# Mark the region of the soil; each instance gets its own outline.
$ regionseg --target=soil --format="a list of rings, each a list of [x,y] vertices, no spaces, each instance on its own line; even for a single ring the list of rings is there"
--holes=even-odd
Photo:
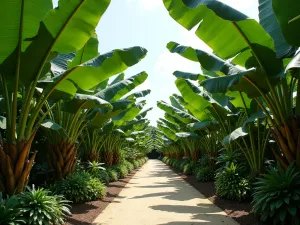
[[[118,180],[118,181],[110,183],[107,187],[107,194],[105,198],[100,200],[78,204],[74,204],[70,205],[72,206],[71,213],[72,211],[72,216],[67,219],[67,223],[64,225],[89,225],[93,223],[93,222],[102,211],[107,207],[109,203],[113,202],[115,197],[119,196],[118,195],[121,191],[135,174],[138,170],[133,170],[126,178]]]
[[[219,207],[223,210],[232,218],[242,225],[261,225],[261,223],[257,220],[252,212],[252,207],[250,202],[241,202],[230,200],[226,200],[222,199],[217,196],[216,195],[216,191],[215,187],[214,182],[200,182],[196,181],[196,177],[193,175],[188,175],[188,176],[180,172],[176,171],[175,171],[178,175],[192,186],[201,193],[213,203]]]

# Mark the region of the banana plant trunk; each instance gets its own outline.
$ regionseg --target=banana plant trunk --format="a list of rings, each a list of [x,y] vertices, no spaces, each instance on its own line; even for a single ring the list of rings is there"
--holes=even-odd
[[[120,152],[118,151],[114,151],[113,156],[113,165],[116,165],[120,163]]]
[[[73,174],[77,160],[77,151],[75,148],[75,144],[70,142],[67,140],[62,140],[60,143],[56,144],[50,144],[48,145],[49,157],[48,161],[49,165],[54,171],[54,179],[59,180],[64,178],[72,174]]]
[[[87,161],[94,162],[98,162],[99,160],[99,152],[96,151],[94,146],[93,146],[90,151],[86,152],[83,157],[84,157],[84,161],[89,162]]]
[[[191,151],[190,154],[191,158],[193,162],[198,162],[198,161],[200,158],[200,151],[194,150],[196,151]]]
[[[35,135],[35,132],[28,141],[22,141],[15,144],[9,144],[5,141],[0,143],[0,192],[12,196],[10,195],[18,194],[24,190],[28,182],[30,172],[32,168],[37,152],[35,152],[30,156],[31,145]]]
[[[281,150],[280,152],[273,150],[273,152],[276,158],[280,163],[283,168],[287,168],[290,164],[296,162],[296,166],[300,169],[300,132],[298,128],[299,128],[298,121],[297,119],[292,119],[288,125],[286,122],[286,124],[279,127],[273,127],[272,132],[273,136],[278,144]]]
[[[111,167],[113,164],[113,152],[111,151],[102,151],[101,154],[101,158],[102,162],[104,162],[106,166]]]

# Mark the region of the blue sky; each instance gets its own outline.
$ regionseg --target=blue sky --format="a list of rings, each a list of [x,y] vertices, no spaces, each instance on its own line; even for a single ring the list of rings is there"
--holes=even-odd
[[[152,125],[156,125],[156,120],[163,116],[163,112],[156,107],[156,101],[161,100],[169,102],[169,96],[178,92],[174,83],[175,79],[172,73],[177,70],[189,72],[200,72],[199,64],[187,60],[175,54],[170,54],[166,48],[166,44],[170,41],[174,41],[181,44],[208,51],[211,51],[201,40],[197,38],[193,31],[187,31],[173,20],[169,15],[163,4],[162,0],[111,0],[111,4],[102,18],[96,30],[99,40],[99,50],[101,54],[119,48],[123,48],[135,46],[142,46],[148,50],[147,56],[138,64],[125,72],[126,76],[134,75],[142,71],[146,71],[149,76],[146,82],[137,89],[141,90],[150,88],[152,90],[151,94],[146,97],[147,103],[146,108],[153,107],[153,109],[147,116]],[[220,0],[223,2],[241,11],[252,18],[258,19],[257,0]]]

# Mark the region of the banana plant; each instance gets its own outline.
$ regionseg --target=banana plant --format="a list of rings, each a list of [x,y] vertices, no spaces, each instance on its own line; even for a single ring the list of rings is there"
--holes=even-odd
[[[181,1],[164,0],[165,5],[172,17],[187,29],[191,29],[201,21],[201,26],[196,30],[196,35],[212,48],[216,55],[210,55],[209,61],[204,53],[196,54],[192,52],[189,56],[193,55],[207,71],[213,72],[217,76],[201,81],[201,85],[210,93],[224,93],[230,90],[238,91],[247,94],[249,98],[254,99],[266,116],[273,136],[280,149],[273,151],[277,159],[285,169],[296,160],[296,165],[300,167],[300,152],[298,146],[298,121],[300,105],[298,103],[299,96],[298,79],[298,56],[291,60],[295,48],[299,47],[299,41],[295,40],[296,35],[291,33],[291,28],[295,28],[299,21],[289,21],[294,17],[298,16],[297,4],[294,4],[295,10],[289,13],[286,9],[288,2],[272,1],[273,10],[269,11],[269,15],[261,13],[271,4],[265,1],[260,1],[261,21],[266,23],[261,25],[238,11],[218,1],[214,1],[209,4],[203,1]],[[296,90],[296,103],[293,102],[293,95]],[[272,14],[274,10],[276,18]],[[283,32],[271,32],[275,30]],[[227,43],[234,43],[233,46]],[[220,32],[212,32],[216,30]]]
[[[0,28],[5,35],[2,35],[0,47],[0,62],[1,88],[0,92],[5,101],[6,131],[6,135],[5,139],[1,141],[0,153],[1,169],[0,191],[11,195],[19,193],[23,190],[27,183],[28,178],[37,152],[30,154],[30,147],[37,129],[34,126],[40,111],[47,99],[58,85],[64,81],[75,72],[76,68],[61,76],[52,85],[49,89],[43,91],[38,100],[34,97],[38,80],[50,70],[50,60],[58,53],[63,53],[77,51],[84,45],[93,33],[100,19],[109,5],[110,1],[69,1],[63,0],[59,1],[59,7],[54,9],[51,0],[37,1],[27,1],[15,0],[13,1],[1,1],[0,5],[1,11],[1,15],[5,15],[6,20],[1,20],[0,24]],[[84,28],[80,26],[83,23],[87,24]],[[18,107],[18,101],[22,102],[20,107]],[[88,67],[82,67],[84,71]]]
[[[119,73],[138,62],[147,53],[144,49],[137,47],[125,50],[117,50],[106,55],[98,56],[92,60],[77,65],[53,77],[42,90],[38,89],[40,93],[36,96],[36,88],[40,79],[49,75],[52,60],[59,54],[64,54],[78,51],[84,47],[88,40],[92,37],[100,19],[110,4],[109,0],[100,1],[92,0],[59,0],[57,8],[53,8],[51,0],[37,1],[28,1],[16,0],[14,1],[4,1],[0,3],[1,12],[11,23],[0,22],[0,28],[6,35],[1,37],[0,70],[2,86],[0,91],[5,101],[6,131],[6,139],[1,142],[0,159],[3,166],[1,173],[1,191],[10,195],[20,193],[26,185],[36,154],[30,154],[30,148],[39,123],[38,117],[41,110],[49,97],[55,92],[57,97],[61,93],[67,93],[71,99],[77,91],[78,87],[84,90],[88,90],[109,76]],[[110,61],[118,62],[112,68]],[[21,107],[16,104],[21,100]],[[85,75],[83,80],[81,74]]]

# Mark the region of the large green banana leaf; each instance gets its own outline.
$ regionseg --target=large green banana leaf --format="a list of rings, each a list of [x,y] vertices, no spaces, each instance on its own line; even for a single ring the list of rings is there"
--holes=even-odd
[[[198,74],[198,79],[208,92],[213,93],[225,93],[229,90],[234,91],[241,91],[247,93],[248,96],[252,98],[255,97],[260,96],[260,94],[255,87],[243,78],[245,75],[249,79],[256,83],[257,85],[262,91],[266,92],[270,91],[267,82],[262,82],[262,79],[264,79],[264,75],[261,70],[256,69],[252,68],[247,70],[236,67],[235,65],[216,56],[190,47],[180,45],[174,42],[170,42],[167,46],[171,52],[179,54],[188,59],[199,62],[204,73],[205,74]],[[174,75],[178,77],[186,78],[190,75],[193,79],[193,80],[197,77],[196,73],[192,75],[177,71]],[[278,81],[274,77],[271,81]]]
[[[101,1],[95,0],[60,0],[58,3],[58,7],[49,11],[40,24],[40,28],[37,36],[33,40],[26,50],[23,55],[21,67],[21,80],[25,83],[30,82],[40,76],[44,65],[52,52],[65,53],[74,52],[80,50],[86,43],[94,33],[96,27],[100,19],[106,10],[110,3],[110,0],[105,0]]]
[[[274,11],[280,26],[282,32],[286,40],[289,44],[293,46],[300,47],[300,33],[299,29],[300,25],[300,20],[298,19],[293,19],[296,18],[300,15],[300,5],[298,0],[272,0],[273,9]]]
[[[111,52],[96,57],[78,66],[76,66],[66,71],[53,79],[53,83],[50,83],[48,89],[52,89],[53,85],[57,84],[56,89],[58,91],[63,92],[72,96],[77,92],[78,87],[84,90],[88,90],[94,87],[101,82],[106,80],[110,77],[119,73],[125,70],[129,67],[134,65],[144,58],[147,52],[144,48],[138,47],[131,47],[133,48],[115,50]]]
[[[200,139],[200,135],[199,137],[196,133],[192,132],[178,132],[180,133],[176,133],[176,137],[178,138],[182,138],[184,139],[189,138],[194,139],[198,140],[196,139]]]
[[[179,128],[178,126],[172,123],[165,119],[161,118],[156,122],[159,124],[163,124],[167,126],[169,128],[174,132],[178,132],[179,131],[178,127]]]
[[[85,109],[98,108],[107,107],[107,108],[112,110],[113,108],[111,104],[109,102],[102,99],[98,97],[91,95],[79,94],[75,94],[74,98],[70,101],[65,102],[64,105],[65,106],[64,109],[65,111],[73,113],[77,112],[78,109]]]
[[[142,101],[138,103],[136,103],[126,110],[122,112],[116,116],[111,119],[113,120],[115,125],[119,126],[126,123],[126,122],[130,121],[136,117],[141,111],[145,105],[146,103],[146,101]]]
[[[120,81],[109,86],[106,89],[102,90],[95,95],[98,97],[104,99],[107,101],[114,101],[118,100],[125,95],[131,91],[135,88],[140,85],[147,79],[148,75],[146,72],[141,72],[143,73],[140,73],[127,79]]]
[[[115,79],[111,82],[110,82],[109,86],[110,84],[110,86],[115,84],[119,82],[124,80],[125,79],[125,75],[126,74],[122,73],[120,74],[114,78]]]
[[[204,118],[203,114],[205,113],[207,117],[209,117],[208,112],[204,111],[201,111],[197,109],[197,108],[185,101],[183,97],[176,94],[173,94],[184,108],[191,114],[199,120],[203,120]]]
[[[157,104],[158,107],[167,113],[175,117],[184,123],[187,124],[199,121],[196,118],[189,114],[176,108],[171,105],[170,105],[163,101],[158,101]]]
[[[164,0],[165,7],[169,12],[170,16],[184,27],[190,30],[201,22],[201,24],[196,31],[196,35],[212,48],[215,53],[220,57],[224,59],[233,59],[233,63],[241,66],[245,68],[250,68],[254,67],[259,68],[265,72],[269,76],[275,76],[281,72],[283,66],[282,61],[276,58],[274,43],[270,36],[256,20],[250,19],[245,15],[219,1],[195,0]]]
[[[169,127],[164,124],[160,123],[157,124],[158,129],[160,129],[166,137],[174,141],[178,140],[177,139],[176,135]]]
[[[2,0],[0,3],[0,14],[2,18],[0,22],[0,28],[1,32],[0,39],[0,66],[4,60],[10,56],[11,56],[7,63],[10,63],[16,65],[17,56],[17,52],[24,51],[30,42],[29,39],[37,35],[38,30],[40,25],[40,21],[43,19],[47,12],[53,8],[52,4],[52,0],[33,0],[29,1],[19,0]],[[5,71],[1,71],[2,74]]]
[[[143,119],[137,120],[139,119],[134,119],[124,125],[120,126],[120,129],[124,131],[126,135],[126,136],[130,135],[133,130],[140,130],[145,128],[149,122],[147,119]]]
[[[91,37],[84,45],[80,50],[76,52],[74,59],[70,62],[68,64],[68,68],[72,68],[78,65],[80,65],[98,56],[99,55],[98,48],[99,43],[98,41],[97,34],[93,34]]]
[[[153,107],[151,107],[149,108],[145,110],[144,110],[137,115],[136,118],[136,119],[140,120],[146,117],[147,113],[153,109]]]
[[[185,128],[186,127],[186,123],[183,123],[182,121],[175,117],[167,113],[165,113],[164,116],[165,119],[174,124],[177,126],[179,126],[181,130]]]
[[[280,27],[276,17],[273,10],[272,4],[272,0],[259,0],[259,15],[260,23],[266,31],[270,34],[274,41],[277,57],[281,58],[286,57],[292,56],[295,52],[296,49],[287,43],[283,35]]]
[[[124,98],[130,100],[134,100],[138,98],[145,97],[152,92],[151,91],[150,89],[149,89],[145,89],[147,90],[144,90],[137,92],[131,94]]]
[[[200,74],[189,73],[187,72],[180,71],[176,71],[172,74],[177,78],[180,78],[192,80],[196,81],[200,79],[203,80],[200,78],[203,78],[203,76],[199,76]]]
[[[174,93],[173,95],[169,97],[170,99],[171,105],[182,111],[185,111],[184,107],[182,106],[177,97]]]
[[[99,108],[93,109],[87,116],[86,120],[91,120],[89,124],[92,127],[98,128],[102,128],[104,125],[106,123],[112,119],[114,117],[115,117],[132,106],[134,104],[132,101],[126,100],[120,100],[112,103],[111,104],[113,108],[112,111],[109,107]]]
[[[200,130],[208,128],[212,128],[213,129],[217,127],[219,123],[216,121],[207,121],[203,122],[200,122],[188,124],[188,126],[191,130],[195,131],[196,130]]]
[[[208,71],[212,71],[218,73],[219,75],[232,74],[238,73],[242,71],[230,63],[216,56],[201,50],[195,49],[191,47],[185,46],[183,46],[175,42],[168,42],[167,47],[171,53],[176,53],[182,56],[187,59],[200,63],[202,68],[203,68]]]

